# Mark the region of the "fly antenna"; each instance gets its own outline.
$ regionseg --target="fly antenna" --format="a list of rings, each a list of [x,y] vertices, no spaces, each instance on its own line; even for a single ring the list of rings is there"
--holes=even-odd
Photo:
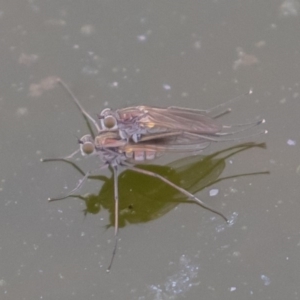
[[[88,120],[91,121],[97,130],[97,132],[99,132],[101,131],[99,126],[95,119],[84,109],[77,98],[71,90],[66,83],[59,78],[57,78],[57,82],[64,88],[71,97],[77,106],[80,111],[87,122],[89,124]],[[92,135],[94,138],[94,134],[92,130],[89,125],[88,125]]]

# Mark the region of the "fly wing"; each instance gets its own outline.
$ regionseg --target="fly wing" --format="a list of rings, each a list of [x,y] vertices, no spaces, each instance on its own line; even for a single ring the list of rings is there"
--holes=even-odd
[[[222,126],[215,120],[207,115],[205,111],[196,110],[177,107],[161,108],[141,106],[118,109],[119,119],[123,126],[129,125],[132,126],[136,125],[147,133],[165,132],[168,131],[178,130],[202,134],[216,134],[222,130]],[[131,119],[128,117],[131,116]]]
[[[168,137],[154,140],[136,143],[127,143],[118,149],[122,152],[148,151],[152,151],[164,153],[171,152],[179,152],[183,153],[188,152],[198,152],[204,149],[209,146],[211,142],[204,138],[194,137],[190,137],[189,135],[181,134],[182,135]]]
[[[146,161],[152,160],[166,153],[174,152],[181,153],[198,153],[208,146],[211,141],[204,137],[192,133],[178,132],[173,132],[170,134],[164,134],[157,138],[141,141],[137,143],[124,140],[120,138],[118,132],[102,132],[97,135],[95,139],[95,145],[96,151],[105,155],[105,159],[110,162],[120,155],[121,159],[124,159],[128,162],[135,163],[139,161]]]
[[[177,132],[172,132],[159,134],[147,135],[142,138],[138,143],[127,141],[120,138],[118,132],[102,132],[97,135],[94,140],[94,144],[97,149],[118,149],[119,152],[132,150],[132,151],[144,149],[152,149],[156,151],[182,151],[182,152],[190,150],[193,151],[198,151],[203,149],[207,147],[210,143],[212,139],[209,139],[208,137],[191,133],[178,131]]]

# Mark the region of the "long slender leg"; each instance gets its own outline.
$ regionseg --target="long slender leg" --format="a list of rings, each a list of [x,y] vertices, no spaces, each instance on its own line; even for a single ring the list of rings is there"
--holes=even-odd
[[[114,182],[114,190],[115,208],[115,230],[114,232],[115,242],[112,257],[109,265],[107,269],[107,272],[109,272],[112,266],[115,255],[117,250],[118,236],[118,228],[119,208],[119,204],[118,185],[118,166],[116,165],[117,166],[113,166]]]
[[[55,160],[59,161],[57,160],[67,160],[73,158],[76,154],[80,152],[80,148],[78,149],[69,155],[65,156],[66,157],[56,158],[52,158],[40,159],[41,162],[55,161]]]
[[[228,223],[228,219],[221,213],[208,206],[194,195],[179,186],[178,186],[162,176],[156,173],[138,168],[130,165],[126,163],[123,163],[127,168],[133,171],[140,173],[157,178],[176,189],[185,195],[193,200],[201,206],[206,209],[220,216]]]
[[[65,199],[69,197],[75,192],[79,190],[82,186],[83,184],[91,173],[91,171],[88,171],[82,179],[80,179],[78,183],[74,189],[69,192],[66,196],[55,198],[48,198],[48,201],[51,202]]]
[[[40,159],[41,162],[50,162],[61,161],[71,165],[73,167],[82,175],[84,176],[85,174],[86,173],[73,162],[67,159],[63,158],[48,158],[46,159]]]
[[[61,200],[65,199],[71,196],[72,196],[72,194],[80,189],[84,183],[88,178],[90,175],[99,170],[99,169],[95,170],[91,170],[86,173],[82,179],[81,178],[75,188],[70,191],[66,196],[57,198],[48,198],[49,203],[50,202],[54,201]],[[106,163],[99,167],[102,169],[107,168],[108,164],[107,165]]]

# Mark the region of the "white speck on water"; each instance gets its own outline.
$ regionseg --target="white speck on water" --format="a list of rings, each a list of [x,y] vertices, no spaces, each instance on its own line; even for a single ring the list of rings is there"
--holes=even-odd
[[[235,224],[237,220],[238,214],[237,212],[233,212],[231,216],[229,218],[229,226],[231,226]]]
[[[230,287],[229,290],[231,292],[236,291],[237,288],[235,287]]]
[[[171,90],[171,86],[167,84],[164,84],[163,87],[165,90]]]
[[[216,231],[219,233],[224,231],[227,227],[229,227],[233,226],[236,222],[238,215],[238,213],[237,212],[233,212],[231,216],[228,219],[228,223],[223,224],[225,223],[219,225],[216,227]]]
[[[261,275],[261,279],[263,280],[265,286],[266,286],[270,285],[271,281],[270,278],[265,275]]]
[[[291,146],[295,146],[296,145],[296,141],[291,139],[288,139],[287,142],[288,145]]]
[[[174,263],[171,267],[178,269],[173,275],[167,277],[166,281],[164,283],[160,283],[156,285],[154,284],[149,285],[148,288],[150,291],[151,295],[149,295],[149,299],[157,300],[172,299],[182,299],[186,293],[188,291],[194,286],[199,286],[200,282],[197,281],[199,270],[199,264],[193,264],[189,258],[184,255],[182,255],[180,259],[179,264]]]
[[[237,189],[232,187],[229,188],[229,189],[231,193],[237,193]]]
[[[146,30],[148,31],[144,34],[139,35],[138,34],[137,39],[139,42],[143,42],[147,41],[152,32],[151,30]]]
[[[280,7],[280,14],[282,17],[297,16],[298,16],[298,12],[300,8],[300,4],[298,1],[294,0],[287,0],[283,2]]]
[[[141,41],[142,42],[147,40],[147,37],[144,35],[140,35],[137,37],[138,41]]]
[[[113,82],[112,84],[111,82],[111,87],[118,87],[119,85],[119,83],[117,82]]]
[[[219,189],[212,189],[209,191],[209,195],[212,197],[218,195],[219,191]]]

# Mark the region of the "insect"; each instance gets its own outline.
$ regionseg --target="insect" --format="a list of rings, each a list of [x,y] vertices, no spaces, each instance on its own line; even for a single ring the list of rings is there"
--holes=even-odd
[[[177,153],[198,153],[210,145],[211,142],[231,140],[236,140],[241,138],[224,139],[223,136],[234,134],[265,122],[262,119],[258,122],[238,125],[236,126],[245,126],[241,130],[230,132],[222,132],[222,129],[229,129],[233,127],[220,125],[215,119],[221,115],[209,116],[208,111],[204,111],[171,107],[166,109],[162,109],[142,106],[132,107],[114,112],[110,110],[101,111],[100,120],[104,120],[104,124],[105,128],[101,128],[98,123],[83,107],[64,82],[58,79],[58,81],[69,93],[84,117],[87,121],[91,121],[96,129],[97,133],[88,134],[79,139],[79,149],[63,159],[70,159],[79,152],[84,156],[98,156],[102,162],[99,168],[111,167],[113,171],[114,183],[115,217],[114,231],[115,243],[111,261],[106,271],[110,271],[113,262],[117,247],[118,237],[118,218],[119,204],[118,179],[119,167],[124,167],[135,172],[158,178],[183,194],[189,199],[206,209],[218,215],[228,222],[228,220],[223,214],[208,206],[193,194],[173,183],[159,174],[146,170],[135,167],[134,164],[146,161],[151,161],[163,154],[172,152]],[[73,190],[64,197],[48,199],[51,201],[64,199],[70,196],[82,186],[84,182],[92,172],[88,171]],[[107,117],[112,121],[113,126],[108,126]],[[262,131],[253,135],[260,134],[267,131]],[[126,115],[126,111],[131,113]]]
[[[212,138],[216,141],[222,137],[240,132],[246,130],[265,121],[261,119],[257,122],[233,125],[222,125],[215,119],[231,110],[227,110],[217,115],[212,114],[213,110],[200,110],[171,106],[166,108],[162,108],[145,106],[136,106],[113,110],[109,108],[104,109],[98,116],[100,122],[101,130],[112,131],[118,131],[121,139],[131,140],[137,143],[145,137],[148,139],[163,137],[167,134],[182,132],[193,134],[208,140]],[[226,131],[237,126],[243,128],[239,130],[231,132]]]
[[[224,125],[219,123],[216,119],[232,110],[227,109],[219,113],[214,113],[215,110],[225,105],[236,101],[245,95],[252,94],[252,89],[247,93],[207,110],[194,109],[172,106],[165,108],[154,107],[139,105],[141,106],[128,107],[115,110],[108,108],[103,109],[98,115],[99,123],[86,112],[76,97],[64,82],[60,80],[59,82],[68,92],[85,117],[93,123],[98,132],[107,131],[118,131],[121,139],[133,141],[137,143],[142,141],[161,138],[172,135],[176,136],[180,133],[190,134],[190,136],[194,135],[209,141],[222,141],[223,137],[239,133],[265,122],[264,118],[255,122],[231,125]],[[234,131],[227,131],[235,127],[240,127],[241,129]]]

